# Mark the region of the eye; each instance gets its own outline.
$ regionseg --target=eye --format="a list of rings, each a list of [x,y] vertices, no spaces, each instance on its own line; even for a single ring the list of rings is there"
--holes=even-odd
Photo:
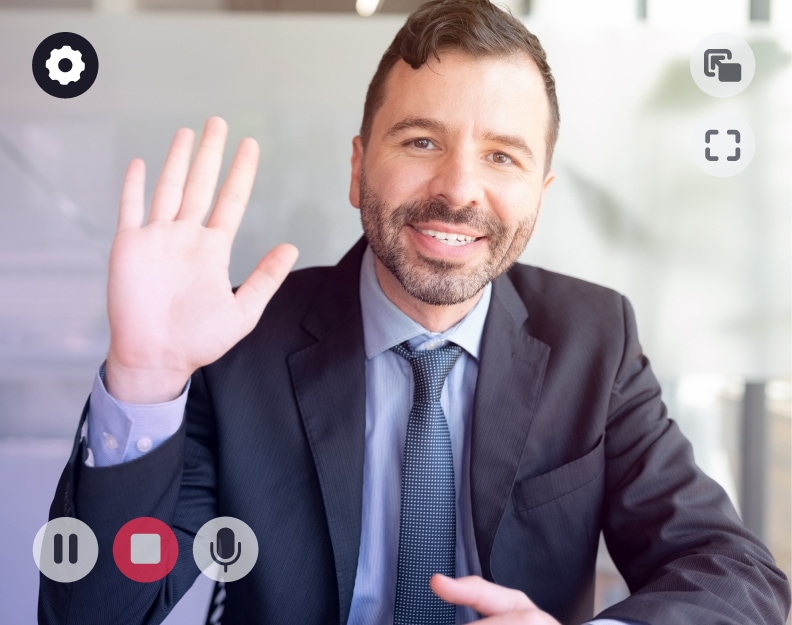
[[[412,139],[407,143],[409,146],[417,148],[423,150],[428,150],[436,148],[434,144],[430,139],[426,138],[418,138],[416,139]]]
[[[502,152],[496,152],[491,155],[492,161],[498,164],[510,164],[515,161],[508,155]]]

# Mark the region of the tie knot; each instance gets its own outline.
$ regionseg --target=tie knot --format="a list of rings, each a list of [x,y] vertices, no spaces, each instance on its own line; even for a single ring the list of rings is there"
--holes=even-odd
[[[414,401],[434,403],[439,402],[442,389],[445,379],[462,351],[460,346],[452,344],[434,349],[420,350],[412,350],[406,341],[390,349],[410,362],[413,372],[415,386]]]

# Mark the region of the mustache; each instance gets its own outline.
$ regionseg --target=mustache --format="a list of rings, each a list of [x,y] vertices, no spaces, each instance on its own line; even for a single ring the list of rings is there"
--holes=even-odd
[[[392,224],[398,227],[412,223],[431,221],[438,221],[455,225],[465,225],[486,236],[493,237],[503,236],[506,230],[505,225],[493,216],[474,206],[469,205],[454,209],[447,203],[436,198],[428,200],[416,200],[403,204],[396,209],[391,216]]]

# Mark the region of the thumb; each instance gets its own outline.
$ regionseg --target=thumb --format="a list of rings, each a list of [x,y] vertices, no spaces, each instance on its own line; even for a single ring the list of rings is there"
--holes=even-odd
[[[246,324],[250,329],[254,326],[260,317],[265,307],[284,280],[295,263],[299,253],[296,247],[290,244],[280,244],[266,254],[244,282],[237,290],[235,296],[244,318]]]

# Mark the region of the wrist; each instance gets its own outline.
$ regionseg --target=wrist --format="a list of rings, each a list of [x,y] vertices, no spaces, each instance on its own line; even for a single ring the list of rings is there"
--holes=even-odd
[[[116,400],[132,404],[154,404],[172,401],[181,395],[192,372],[166,369],[162,368],[147,368],[126,366],[114,359],[112,355],[108,355],[105,365],[103,379],[107,392]]]

